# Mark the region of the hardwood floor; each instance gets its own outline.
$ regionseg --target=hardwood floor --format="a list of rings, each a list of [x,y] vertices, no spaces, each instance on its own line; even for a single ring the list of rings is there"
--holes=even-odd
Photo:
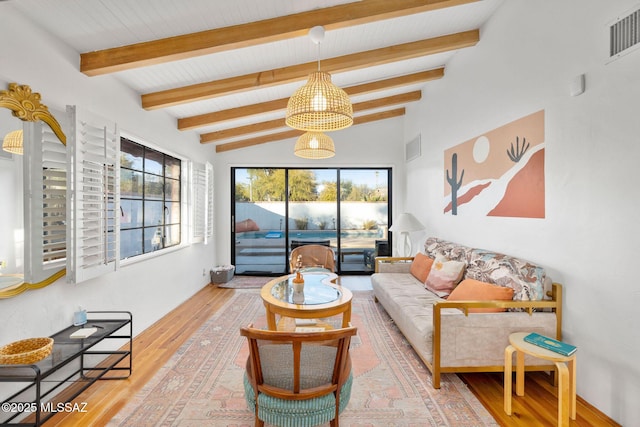
[[[86,402],[87,413],[60,413],[50,419],[45,425],[49,427],[56,426],[103,426],[140,390],[205,320],[212,315],[229,300],[235,291],[230,289],[223,289],[207,285],[196,294],[135,338],[133,342],[133,375],[127,380],[98,382],[80,395],[74,402]],[[541,373],[527,373],[524,397],[513,396],[513,413],[511,417],[505,415],[503,409],[503,387],[501,374],[464,374],[460,376],[501,426],[556,426],[557,400],[554,388]],[[578,397],[577,419],[570,422],[570,426],[615,426],[619,425]]]
[[[546,426],[557,426],[557,413],[558,407],[557,390],[552,384],[547,374],[539,372],[528,372],[525,377],[525,396],[519,397],[514,394],[512,398],[512,416],[506,415],[503,408],[503,373],[480,373],[458,374],[501,426],[531,427]],[[570,420],[569,426],[589,426],[600,427],[620,425],[602,413],[578,396],[576,420]]]

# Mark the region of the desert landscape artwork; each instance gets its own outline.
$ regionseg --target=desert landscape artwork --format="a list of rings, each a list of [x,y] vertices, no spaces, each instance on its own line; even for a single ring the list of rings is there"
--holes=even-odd
[[[521,118],[450,148],[444,151],[444,213],[454,215],[474,215],[508,217],[545,218],[545,199],[544,154],[545,150],[544,109]]]

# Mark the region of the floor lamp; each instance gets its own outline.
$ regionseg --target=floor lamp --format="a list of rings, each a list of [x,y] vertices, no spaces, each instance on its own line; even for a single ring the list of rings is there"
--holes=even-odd
[[[423,230],[425,227],[410,213],[402,213],[389,229],[389,231],[394,232],[399,232],[403,235],[404,239],[404,243],[403,248],[404,252],[402,256],[407,257],[411,255],[412,251],[412,243],[409,234],[410,232]]]

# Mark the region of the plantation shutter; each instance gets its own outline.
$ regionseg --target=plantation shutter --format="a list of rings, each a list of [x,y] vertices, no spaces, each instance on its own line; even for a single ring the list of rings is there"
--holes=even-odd
[[[53,132],[50,127],[42,122],[24,122],[24,130],[23,139],[25,162],[24,178],[25,188],[24,208],[29,226],[25,228],[24,240],[26,257],[25,264],[25,281],[36,284],[44,281],[65,268],[67,255],[66,232],[67,217],[66,202],[67,172],[66,147]],[[56,114],[64,127],[64,114]]]
[[[203,242],[206,244],[212,239],[213,233],[213,166],[209,163],[201,164],[193,162],[192,167],[193,217],[193,233],[192,237],[194,242]]]
[[[208,161],[206,164],[207,201],[206,216],[206,231],[204,243],[207,244],[208,242],[213,240],[214,228],[214,180],[213,167]]]
[[[116,124],[75,107],[68,107],[72,123],[69,141],[69,154],[68,159],[71,178],[67,193],[68,197],[70,224],[68,236],[68,245],[70,249],[68,268],[68,281],[78,283],[116,270],[119,265],[119,136]]]

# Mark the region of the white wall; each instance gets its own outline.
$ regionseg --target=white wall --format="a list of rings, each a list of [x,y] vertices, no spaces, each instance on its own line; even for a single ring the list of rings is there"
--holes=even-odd
[[[149,260],[123,266],[120,271],[77,285],[68,284],[62,279],[43,289],[26,292],[16,297],[0,301],[0,344],[28,337],[48,335],[71,323],[73,311],[80,305],[88,309],[109,310],[128,310],[134,313],[134,333],[147,327],[204,286],[209,282],[208,270],[215,265],[215,245],[196,244]],[[162,149],[200,161],[208,160],[213,163],[215,155],[212,147],[202,147],[195,134],[177,132],[175,120],[163,112],[147,112],[141,109],[139,96],[121,85],[115,77],[107,76],[89,78],[78,71],[79,54],[32,25],[13,9],[10,2],[1,2],[0,7],[0,38],[3,42],[0,51],[0,86],[5,90],[9,81],[29,85],[42,95],[42,102],[52,109],[63,110],[66,105],[76,105],[118,123],[121,130],[153,143]],[[204,267],[207,272],[206,277],[202,274]]]
[[[355,126],[331,133],[336,149],[336,156],[330,159],[318,160],[308,160],[297,157],[293,154],[295,139],[273,142],[247,148],[218,153],[214,164],[215,174],[215,199],[220,209],[216,210],[216,249],[218,255],[217,264],[229,264],[231,260],[231,220],[230,216],[231,186],[231,167],[306,167],[314,168],[337,167],[392,167],[392,181],[391,186],[394,196],[404,192],[404,150],[403,117],[376,122],[363,126]],[[395,216],[401,204],[393,204],[392,209]]]
[[[637,308],[640,304],[640,293],[634,268],[640,257],[639,246],[635,239],[640,235],[638,218],[640,178],[637,166],[640,155],[640,119],[638,105],[640,97],[640,50],[607,65],[607,22],[639,3],[635,0],[598,1],[507,0],[482,30],[479,45],[457,55],[447,68],[444,79],[427,85],[421,104],[409,108],[405,133],[409,135],[422,132],[423,152],[432,153],[408,165],[406,205],[426,224],[430,234],[468,245],[491,249],[523,257],[546,266],[554,280],[563,284],[565,290],[563,329],[563,339],[578,346],[578,394],[624,426],[640,426],[640,369],[637,360],[640,350]],[[443,214],[443,150],[541,109],[545,110],[546,219],[455,216]],[[586,73],[586,93],[576,97],[569,96],[569,80],[582,73]]]

